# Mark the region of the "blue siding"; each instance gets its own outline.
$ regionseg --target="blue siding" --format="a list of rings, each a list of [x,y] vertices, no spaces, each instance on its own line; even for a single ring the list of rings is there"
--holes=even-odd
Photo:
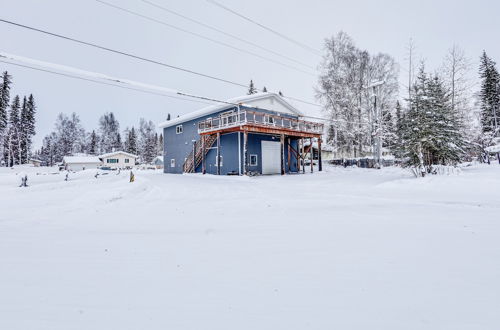
[[[170,127],[164,128],[163,132],[164,138],[164,173],[174,173],[179,174],[183,172],[182,168],[186,158],[192,150],[193,144],[193,140],[198,141],[200,137],[198,134],[197,126],[198,122],[211,117],[215,117],[232,109],[237,110],[233,107],[229,107],[218,112],[188,121],[182,123],[184,133],[176,134],[176,125]],[[243,172],[244,157],[243,148],[243,133],[231,133],[222,135],[220,140],[221,146],[220,150],[222,158],[221,174],[225,175],[229,173],[239,173],[238,158],[238,135],[240,135],[241,168]],[[248,134],[248,158],[252,154],[256,154],[258,158],[257,166],[249,167],[248,170],[261,173],[262,169],[261,158],[261,141],[279,141],[279,137],[274,137],[269,135],[255,134]],[[206,173],[213,174],[217,174],[216,157],[216,141],[206,156]],[[293,153],[291,155],[291,168],[292,172],[297,171],[297,162]],[[285,139],[285,162],[287,162],[287,156],[288,148],[287,139]],[[296,116],[284,114],[279,114],[284,117],[297,118]],[[297,141],[292,141],[292,145],[296,150],[297,146]],[[171,167],[171,159],[175,159],[175,167]],[[259,112],[273,113],[274,112],[258,109]],[[196,172],[201,172],[201,164],[196,170]],[[285,168],[288,169],[287,163]]]

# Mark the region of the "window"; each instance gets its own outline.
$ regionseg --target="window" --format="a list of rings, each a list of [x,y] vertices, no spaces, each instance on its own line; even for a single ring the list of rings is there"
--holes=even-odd
[[[269,116],[265,116],[265,122],[271,125],[274,125],[275,124],[275,120],[274,117]]]
[[[107,159],[106,161],[108,164],[113,163],[117,163],[120,161],[117,159]]]
[[[176,128],[176,134],[179,134],[183,133],[183,126],[181,125],[177,125]]]
[[[219,156],[220,158],[220,165],[222,168],[223,164],[223,156]],[[217,161],[217,156],[216,159],[215,166],[218,166]]]
[[[171,159],[170,164],[170,165],[173,169],[175,166],[175,159]]]
[[[258,158],[256,154],[251,154],[250,157],[250,166],[257,166],[258,164],[257,159],[258,161]]]
[[[129,158],[125,159],[125,163],[129,163],[129,159],[127,159]]]

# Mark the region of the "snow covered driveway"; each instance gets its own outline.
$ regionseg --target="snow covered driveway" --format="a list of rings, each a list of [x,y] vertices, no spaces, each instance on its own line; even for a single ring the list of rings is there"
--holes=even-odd
[[[62,174],[35,175],[34,171],[48,171],[43,169],[29,169],[29,188],[17,188],[16,170],[0,168],[0,329],[65,329],[232,329],[440,329],[498,329],[500,325],[500,166],[467,167],[460,176],[435,176],[417,180],[401,169],[368,170],[327,168],[327,172],[303,175],[248,178],[189,175],[167,175],[157,172],[136,172],[136,182],[128,183],[128,172],[94,178],[92,170],[71,175],[66,183]]]

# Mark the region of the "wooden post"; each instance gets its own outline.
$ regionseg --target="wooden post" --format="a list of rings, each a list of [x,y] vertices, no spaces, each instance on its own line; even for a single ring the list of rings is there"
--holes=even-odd
[[[216,161],[217,167],[217,175],[220,175],[220,142],[220,132],[218,132],[217,135],[217,157]]]
[[[318,171],[322,172],[322,159],[321,142],[321,138],[318,138]]]
[[[287,138],[288,145],[287,152],[288,169],[288,173],[292,172],[291,171],[291,152],[290,148],[291,150],[290,138]]]
[[[285,160],[284,143],[285,139],[283,134],[280,135],[281,153],[281,175],[284,175],[285,173]]]
[[[305,173],[305,157],[304,150],[305,152],[304,147],[304,138],[301,138],[301,150],[302,166],[302,171],[304,175]]]
[[[193,172],[194,173],[196,173],[196,141],[193,141],[193,155],[192,160],[193,166],[192,164]]]
[[[202,136],[202,168],[202,174],[206,174],[206,169],[205,152],[205,137],[207,136]]]
[[[244,131],[244,140],[243,144],[244,144],[243,150],[244,156],[244,167],[243,171],[244,175],[248,175],[248,132],[246,131]]]
[[[310,151],[311,169],[311,173],[313,173],[313,140],[312,138],[308,139],[310,140]]]

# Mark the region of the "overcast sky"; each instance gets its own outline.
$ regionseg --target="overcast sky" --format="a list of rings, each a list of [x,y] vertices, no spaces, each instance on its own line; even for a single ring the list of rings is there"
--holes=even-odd
[[[500,61],[500,44],[498,40],[498,18],[500,3],[489,0],[463,1],[449,0],[433,1],[429,0],[413,1],[391,0],[367,1],[331,1],[319,0],[297,1],[277,1],[263,0],[241,1],[217,0],[227,6],[315,49],[322,49],[323,40],[343,30],[353,38],[358,46],[372,53],[383,52],[394,56],[401,66],[401,76],[406,75],[406,46],[410,37],[415,40],[418,56],[426,60],[429,69],[434,70],[439,66],[447,50],[455,43],[459,44],[473,61],[474,77],[479,56],[484,48],[495,59]],[[281,90],[287,95],[313,101],[316,77],[245,54],[108,7],[93,0],[1,0],[1,18],[6,19],[102,45],[245,84],[252,78],[259,89],[264,86],[273,91]],[[52,128],[57,114],[76,112],[87,130],[97,128],[98,118],[105,112],[112,110],[120,121],[121,129],[138,124],[140,116],[160,123],[170,113],[174,116],[195,110],[206,105],[110,87],[52,75],[0,63],[1,71],[8,70],[14,77],[13,93],[35,95],[38,105],[36,147]],[[234,86],[64,41],[0,23],[2,39],[0,50],[5,52],[142,82],[221,99],[225,99],[247,93],[244,88]],[[204,0],[149,0],[168,8],[315,67],[319,64],[320,58],[301,48],[229,13]],[[300,66],[150,6],[139,0],[105,0],[110,2],[183,28],[257,53],[294,66]],[[299,105],[305,111],[313,111],[306,106]]]

